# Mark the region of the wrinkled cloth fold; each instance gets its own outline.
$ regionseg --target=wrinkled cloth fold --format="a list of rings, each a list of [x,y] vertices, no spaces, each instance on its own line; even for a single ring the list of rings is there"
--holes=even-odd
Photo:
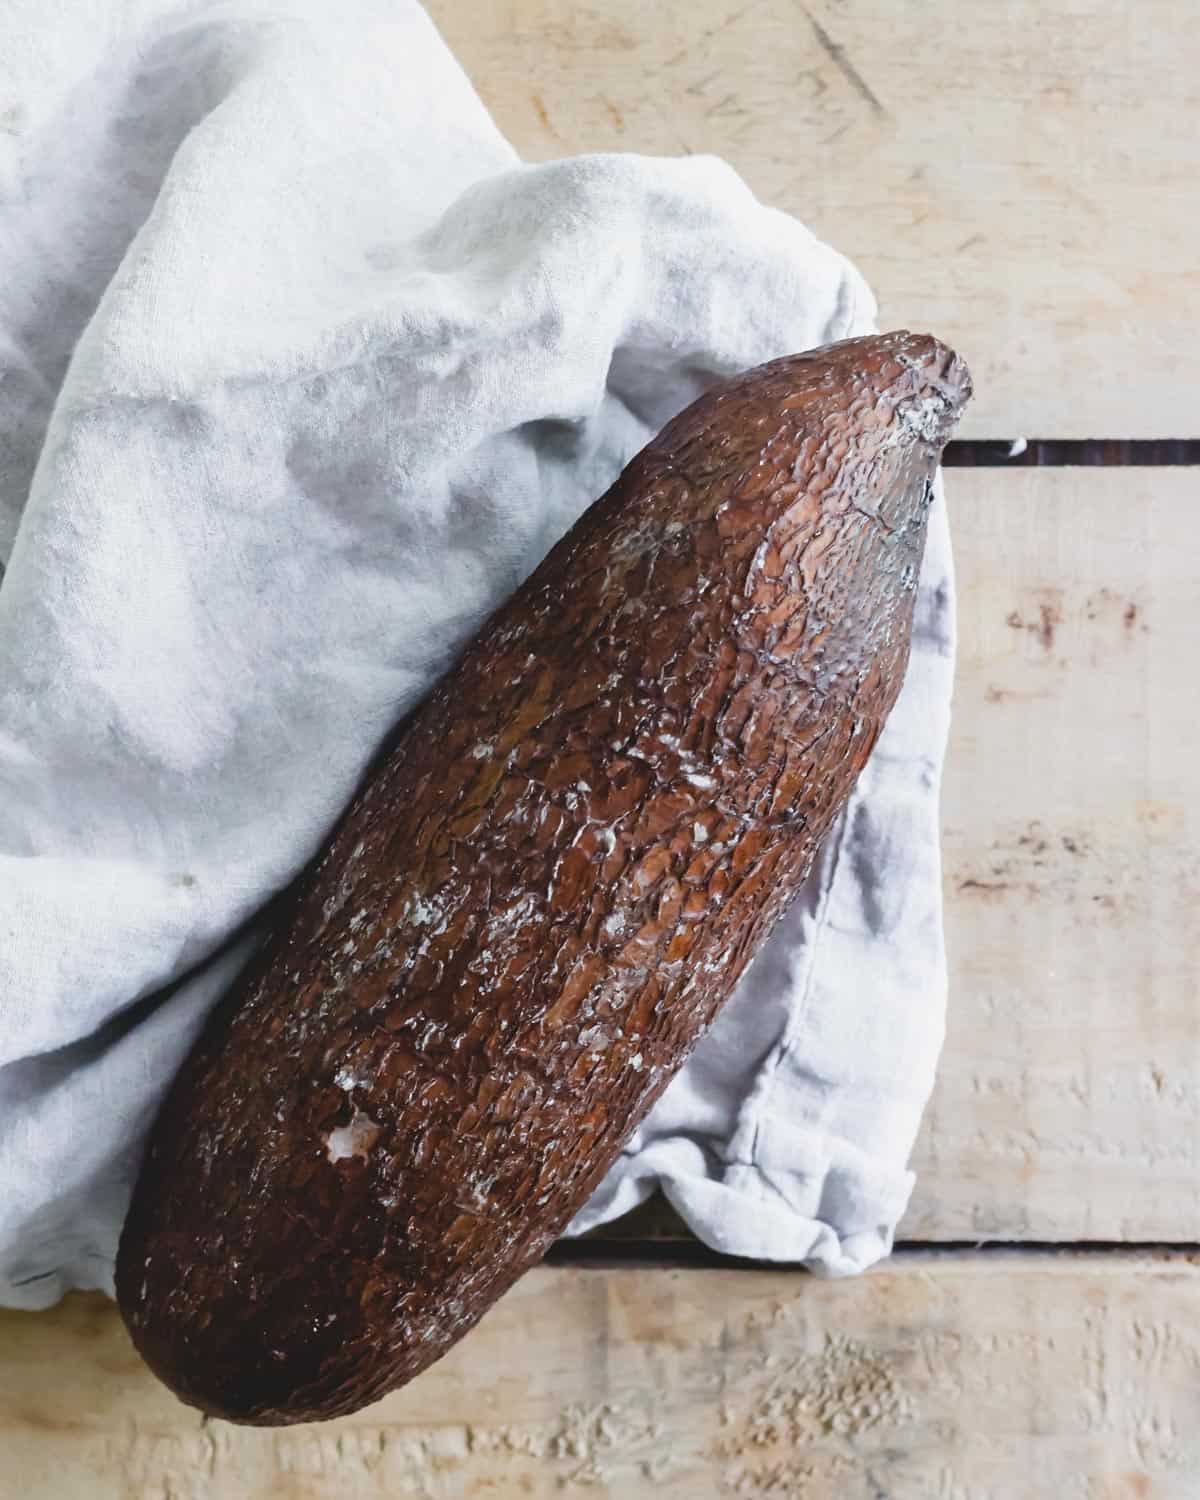
[[[762,205],[722,161],[603,154],[528,166],[508,146],[421,8],[410,0],[136,0],[81,16],[67,0],[0,0],[0,834],[0,1304],[45,1307],[71,1287],[109,1289],[119,1228],[155,1107],[200,1027],[261,938],[263,908],[320,847],[387,730],[426,693],[473,632],[661,425],[716,379],[776,356],[873,329],[876,306],[857,270],[789,216]],[[913,659],[898,706],[810,881],[724,1011],[571,1228],[581,1233],[662,1188],[699,1237],[720,1249],[847,1274],[886,1255],[913,1181],[906,1165],[940,1048],[944,994],[937,804],[953,660],[949,533],[939,486],[920,589]]]

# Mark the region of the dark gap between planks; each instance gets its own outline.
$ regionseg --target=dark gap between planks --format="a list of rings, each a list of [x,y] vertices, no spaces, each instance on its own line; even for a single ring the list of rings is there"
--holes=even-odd
[[[695,1239],[651,1240],[583,1238],[556,1241],[544,1259],[550,1266],[615,1268],[640,1266],[673,1269],[727,1269],[783,1272],[804,1270],[798,1262],[760,1261],[722,1254]],[[1064,1256],[1100,1258],[1118,1253],[1194,1261],[1200,1260],[1200,1244],[1179,1242],[1094,1240],[1073,1242],[1052,1241],[966,1240],[958,1241],[897,1241],[892,1257],[894,1261],[933,1259],[969,1252],[976,1255]]]
[[[662,1195],[656,1192],[638,1207],[580,1238],[557,1240],[546,1257],[547,1264],[565,1266],[634,1266],[701,1269],[798,1270],[798,1263],[758,1261],[719,1253],[698,1240]],[[968,1252],[981,1254],[1110,1255],[1115,1252],[1200,1259],[1200,1243],[1153,1240],[1018,1240],[999,1237],[937,1240],[899,1239],[895,1246],[895,1257],[911,1259]]]
[[[1060,440],[1038,438],[1025,440],[951,441],[944,451],[942,462],[945,467],[1073,466],[1173,466],[1200,465],[1200,439],[1114,440],[1110,439]]]

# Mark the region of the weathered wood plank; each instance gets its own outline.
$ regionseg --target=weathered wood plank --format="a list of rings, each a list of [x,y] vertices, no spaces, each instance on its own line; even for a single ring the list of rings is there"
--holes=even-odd
[[[567,7],[556,0],[433,0],[430,10],[510,139],[531,160],[588,150],[720,153],[735,165],[764,199],[796,213],[859,263],[880,295],[885,325],[925,325],[957,345],[975,370],[978,392],[961,436],[1182,437],[1195,436],[1200,349],[1184,309],[1200,303],[1193,230],[1199,199],[1190,121],[1200,63],[1200,36],[1189,0],[1144,0],[1132,7],[1105,0],[1012,0],[999,12],[966,16],[956,0],[897,6],[892,0],[654,0],[606,0]]]
[[[321,1426],[256,1431],[210,1423],[175,1402],[139,1364],[111,1307],[97,1299],[75,1297],[50,1314],[0,1314],[0,1494],[31,1500],[349,1500],[506,1496],[678,1497],[682,1500],[801,1496],[808,1500],[995,1500],[1054,1495],[1066,1500],[1192,1500],[1200,1487],[1200,1266],[1185,1259],[959,1257],[909,1257],[856,1282],[827,1283],[789,1272],[546,1268],[528,1276],[449,1357],[409,1387],[357,1416]]]
[[[955,720],[943,805],[951,995],[947,1045],[916,1163],[921,1178],[903,1234],[910,1237],[1200,1241],[1200,694],[1195,685],[1196,558],[1200,555],[1200,469],[960,470],[947,477],[959,548],[960,654]]]

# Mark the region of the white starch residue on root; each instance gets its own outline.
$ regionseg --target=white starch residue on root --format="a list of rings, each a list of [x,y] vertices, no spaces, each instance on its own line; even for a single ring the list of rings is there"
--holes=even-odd
[[[348,1124],[333,1128],[325,1138],[325,1146],[328,1159],[332,1163],[356,1157],[367,1161],[371,1149],[381,1134],[381,1126],[362,1111],[356,1108]]]

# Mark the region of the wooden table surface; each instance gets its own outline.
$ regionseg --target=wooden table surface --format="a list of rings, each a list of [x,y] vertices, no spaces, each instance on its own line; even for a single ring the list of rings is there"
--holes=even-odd
[[[916,1158],[921,1179],[893,1262],[855,1282],[824,1283],[797,1271],[722,1264],[649,1213],[631,1230],[553,1255],[427,1376],[367,1412],[327,1425],[258,1432],[202,1421],[143,1372],[107,1302],[74,1296],[51,1314],[0,1314],[0,1500],[380,1500],[385,1497],[784,1497],[788,1500],[1197,1500],[1200,1484],[1200,706],[1193,676],[1200,496],[1200,372],[1197,180],[1200,35],[1192,0],[1013,0],[975,8],[954,0],[597,0],[440,0],[430,8],[504,130],[529,159],[595,149],[725,155],[761,194],[855,257],[879,293],[883,325],[929,327],[956,344],[972,364],[979,392],[962,434],[948,482],[960,580],[960,672],[944,809],[951,1003],[947,1050]],[[1036,438],[1024,462],[994,463],[1000,439]]]

